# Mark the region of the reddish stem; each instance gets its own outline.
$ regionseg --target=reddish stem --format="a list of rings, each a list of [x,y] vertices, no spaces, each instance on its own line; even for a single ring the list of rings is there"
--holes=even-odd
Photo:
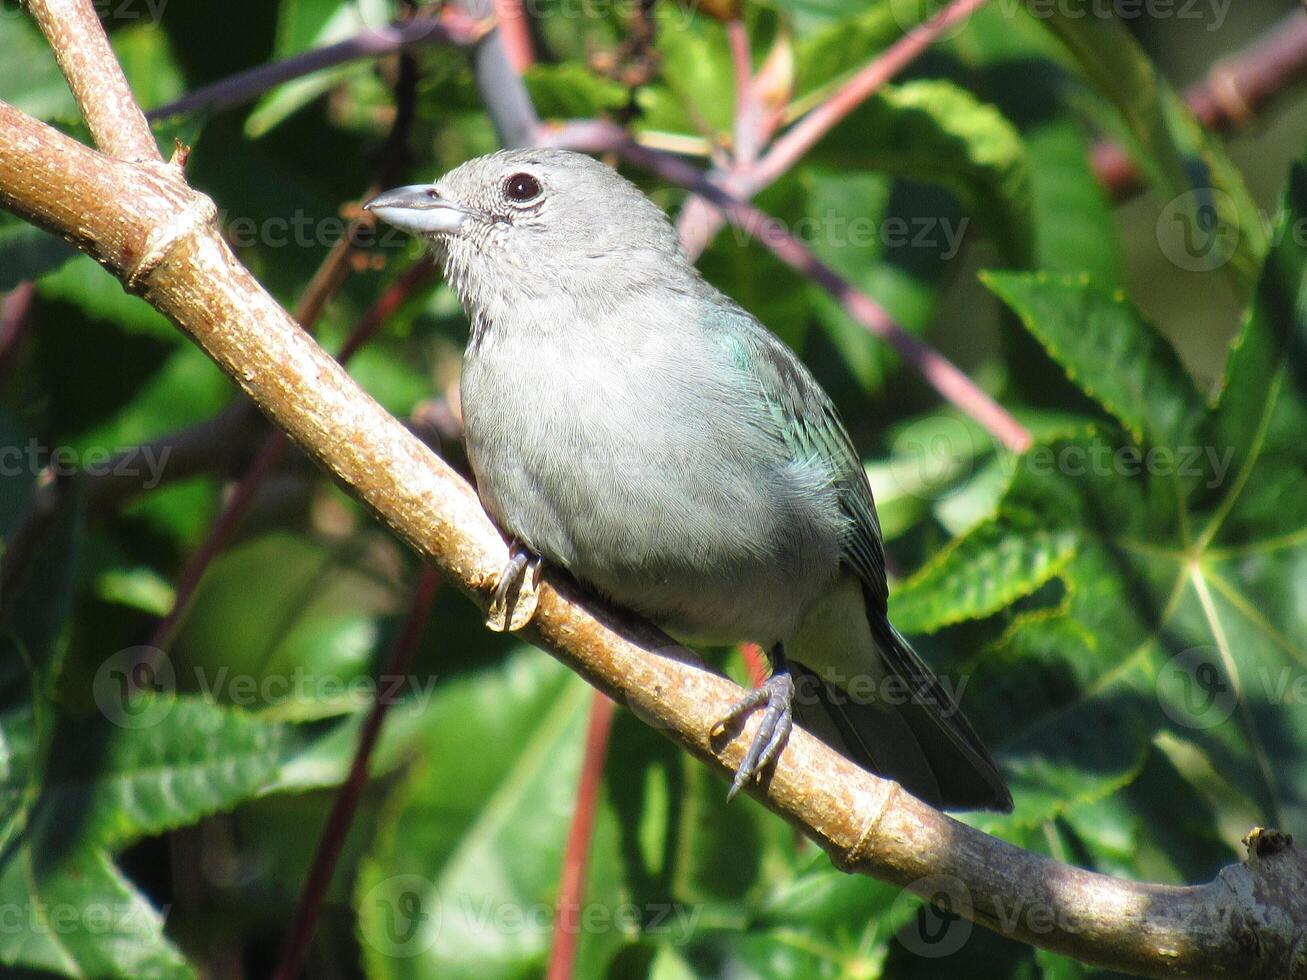
[[[33,303],[35,291],[34,282],[26,281],[14,287],[0,302],[0,375],[3,375],[15,357],[28,323],[28,319]]]
[[[712,179],[736,198],[747,200],[785,174],[819,141],[880,87],[901,72],[943,35],[981,7],[988,0],[956,0],[924,23],[911,30],[846,81],[827,99],[813,109],[774,141],[763,157],[755,162],[742,159],[728,174],[715,173]],[[683,247],[691,257],[697,257],[710,243],[724,221],[720,213],[704,207],[702,201],[692,198],[686,205],[678,225]],[[742,121],[737,117],[737,134]]]
[[[170,649],[181,621],[207,568],[227,544],[266,479],[285,456],[290,444],[280,432],[272,432],[267,437],[250,468],[242,477],[229,496],[205,539],[187,561],[179,577],[173,604],[156,626],[141,664],[153,668]],[[389,286],[363,315],[341,348],[338,359],[345,364],[431,275],[431,263],[424,258],[417,261]],[[320,310],[324,301],[312,288],[314,309]],[[151,671],[132,671],[132,677],[149,678]]]
[[[342,364],[347,363],[360,348],[369,342],[391,317],[424,285],[431,279],[434,273],[434,265],[428,257],[424,256],[417,260],[388,286],[361,317],[339,351],[337,358]]]
[[[949,30],[978,10],[988,0],[956,0],[924,23],[910,31],[848,79],[833,95],[809,112],[778,138],[757,165],[738,175],[743,190],[728,184],[737,194],[752,196],[776,180],[792,167],[820,140],[879,88],[906,68]]]
[[[566,842],[552,948],[546,976],[548,980],[570,980],[573,974],[580,927],[580,914],[595,814],[600,790],[614,711],[614,702],[597,690],[593,696],[587,729],[584,756],[572,822]]]
[[[281,461],[289,448],[289,442],[280,431],[273,431],[267,436],[249,469],[233,489],[202,543],[189,557],[178,579],[173,604],[156,626],[149,641],[148,650],[141,662],[147,667],[154,668],[171,647],[183,616],[189,605],[207,568],[225,546],[246,513],[263,481]],[[151,676],[152,671],[132,671],[132,678]]]
[[[364,790],[369,780],[369,763],[392,699],[378,695],[374,701],[362,728],[349,773],[334,801],[316,850],[291,923],[282,946],[277,967],[272,974],[272,980],[291,980],[299,975],[319,919],[322,907]],[[428,622],[431,608],[440,584],[439,572],[434,567],[423,564],[406,619],[393,645],[377,691],[387,690],[386,679],[407,676],[419,642]]]
[[[533,50],[528,21],[521,0],[493,0],[498,29],[511,65],[519,73],[530,67],[534,62]]]
[[[1241,52],[1219,63],[1203,81],[1187,90],[1185,97],[1189,108],[1204,127],[1221,133],[1247,127],[1273,98],[1307,77],[1307,17],[1302,10],[1295,10],[1280,21],[1263,37]],[[1102,141],[1093,148],[1092,165],[1099,182],[1118,200],[1129,198],[1143,189],[1144,183],[1137,167],[1120,145]]]
[[[726,26],[727,37],[734,69],[736,97],[734,127],[733,163],[737,166],[749,166],[756,160],[761,136],[760,109],[754,88],[749,35],[745,24],[739,17],[729,21]]]

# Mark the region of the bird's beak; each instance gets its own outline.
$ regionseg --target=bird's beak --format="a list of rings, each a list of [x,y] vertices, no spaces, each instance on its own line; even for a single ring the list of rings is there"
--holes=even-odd
[[[363,208],[372,212],[377,218],[411,234],[436,234],[457,232],[469,215],[468,211],[456,203],[438,196],[431,185],[407,185],[383,192],[366,203]]]

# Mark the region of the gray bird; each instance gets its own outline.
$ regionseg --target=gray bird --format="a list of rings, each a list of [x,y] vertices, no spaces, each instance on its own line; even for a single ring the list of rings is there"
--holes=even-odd
[[[881,529],[862,464],[831,401],[793,352],[755,318],[700,277],[663,212],[612,168],[579,153],[513,149],[470,160],[434,183],[388,190],[366,205],[378,218],[429,241],[472,324],[460,382],[467,451],[482,502],[516,547],[500,588],[517,580],[531,553],[553,563],[687,643],[757,642],[771,652],[772,676],[728,713],[724,726],[761,707],[763,720],[730,789],[731,796],[778,757],[793,718],[854,761],[938,807],[1012,809],[1012,798],[989,753],[948,693],[889,621]]]

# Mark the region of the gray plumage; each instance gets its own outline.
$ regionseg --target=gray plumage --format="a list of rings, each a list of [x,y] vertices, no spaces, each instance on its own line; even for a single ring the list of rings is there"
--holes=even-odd
[[[985,748],[948,695],[886,619],[887,591],[879,523],[863,467],[830,400],[795,355],[750,314],[703,280],[679,248],[674,229],[661,210],[614,170],[581,154],[526,149],[496,153],[467,162],[431,186],[400,188],[369,203],[379,217],[428,238],[472,322],[460,388],[467,446],[482,502],[501,527],[522,545],[688,642],[756,642],[779,653],[795,684],[794,709],[801,723],[850,757],[937,805],[1010,809],[1012,801]]]

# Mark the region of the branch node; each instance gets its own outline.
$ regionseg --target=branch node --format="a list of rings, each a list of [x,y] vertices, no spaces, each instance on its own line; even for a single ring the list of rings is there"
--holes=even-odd
[[[884,817],[894,807],[895,802],[903,791],[899,783],[888,780],[877,780],[877,787],[880,791],[880,802],[878,806],[868,809],[869,815],[862,827],[854,844],[844,851],[831,854],[832,862],[838,869],[846,873],[859,873],[859,868],[865,857],[872,849]]]
[[[163,221],[150,229],[142,255],[125,273],[122,280],[126,289],[134,293],[142,293],[145,281],[177,245],[197,232],[215,224],[218,217],[218,209],[211,198],[184,185],[187,195],[177,209]],[[170,163],[147,163],[139,165],[144,169],[160,174],[170,183],[175,183],[181,174],[180,166]]]

